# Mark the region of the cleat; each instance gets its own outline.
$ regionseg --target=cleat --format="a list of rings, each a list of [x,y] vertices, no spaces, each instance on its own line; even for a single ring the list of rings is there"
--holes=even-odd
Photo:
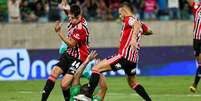
[[[196,88],[194,86],[190,86],[190,88],[189,88],[192,93],[195,93],[196,92]]]
[[[86,95],[81,94],[76,96],[73,98],[77,101],[92,101],[90,98],[85,96]]]

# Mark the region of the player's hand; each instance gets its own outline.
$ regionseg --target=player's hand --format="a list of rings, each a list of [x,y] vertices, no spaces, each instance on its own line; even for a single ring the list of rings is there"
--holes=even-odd
[[[62,23],[60,21],[56,21],[55,26],[55,32],[60,32],[61,31]]]
[[[87,58],[88,60],[89,61],[90,61],[96,58],[97,54],[98,55],[94,49],[93,51],[91,51]]]
[[[67,1],[66,0],[62,0],[61,4],[65,6],[67,5]]]
[[[153,33],[151,30],[147,32],[143,32],[143,35],[152,35]]]

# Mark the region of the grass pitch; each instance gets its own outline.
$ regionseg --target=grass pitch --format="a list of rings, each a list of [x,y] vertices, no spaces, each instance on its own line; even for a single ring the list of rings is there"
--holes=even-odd
[[[192,94],[189,90],[189,87],[193,81],[194,77],[186,76],[179,76],[181,77],[175,76],[170,76],[168,77],[138,77],[138,79],[142,85],[143,85],[154,101],[201,101],[201,93],[199,90],[196,94]],[[40,101],[41,97],[41,93],[46,81],[44,80],[35,80],[31,81],[0,81],[0,101]],[[106,95],[105,101],[143,101],[137,94],[128,87],[126,79],[123,77],[108,77],[107,80],[108,87],[108,91]],[[62,92],[60,88],[60,80],[58,80],[48,100],[49,101],[64,101],[63,98]],[[82,82],[86,82],[84,79]],[[200,83],[199,88],[201,85]]]

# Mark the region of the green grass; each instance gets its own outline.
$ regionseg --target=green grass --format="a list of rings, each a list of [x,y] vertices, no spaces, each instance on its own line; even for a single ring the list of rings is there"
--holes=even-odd
[[[151,96],[153,100],[154,101],[201,101],[201,92],[199,92],[199,91],[195,94],[190,93],[188,88],[191,83],[193,79],[193,77],[181,76],[183,77],[139,77],[138,79],[140,82],[145,88]],[[32,81],[0,81],[0,101],[40,101],[41,93],[43,87],[46,81],[44,80],[36,80]],[[126,79],[123,77],[110,77],[108,78],[107,79],[107,83],[109,88],[106,97],[105,101],[143,101],[137,94],[128,87]],[[62,95],[60,87],[59,88],[60,81],[58,80],[56,84],[54,89],[51,94],[48,101],[63,101],[63,95]],[[85,82],[87,81],[82,81]]]

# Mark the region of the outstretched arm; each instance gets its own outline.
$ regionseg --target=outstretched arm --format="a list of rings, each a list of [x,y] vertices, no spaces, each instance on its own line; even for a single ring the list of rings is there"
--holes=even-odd
[[[74,47],[78,42],[72,38],[70,37],[65,37],[64,32],[61,31],[61,29],[62,23],[58,21],[56,21],[55,28],[55,33],[56,31],[61,39],[62,40],[70,47]]]
[[[96,51],[92,51],[88,56],[86,60],[82,63],[74,75],[74,78],[72,82],[72,85],[76,85],[80,83],[80,78],[84,70],[89,62],[94,59],[97,55]]]
[[[136,39],[138,34],[140,30],[141,24],[138,20],[134,19],[130,19],[129,21],[129,25],[132,26],[132,34],[131,43],[130,41],[131,48],[137,49],[135,48],[137,48],[137,39]]]
[[[152,35],[153,33],[150,27],[149,27],[144,23],[142,21],[142,25],[143,35]]]

